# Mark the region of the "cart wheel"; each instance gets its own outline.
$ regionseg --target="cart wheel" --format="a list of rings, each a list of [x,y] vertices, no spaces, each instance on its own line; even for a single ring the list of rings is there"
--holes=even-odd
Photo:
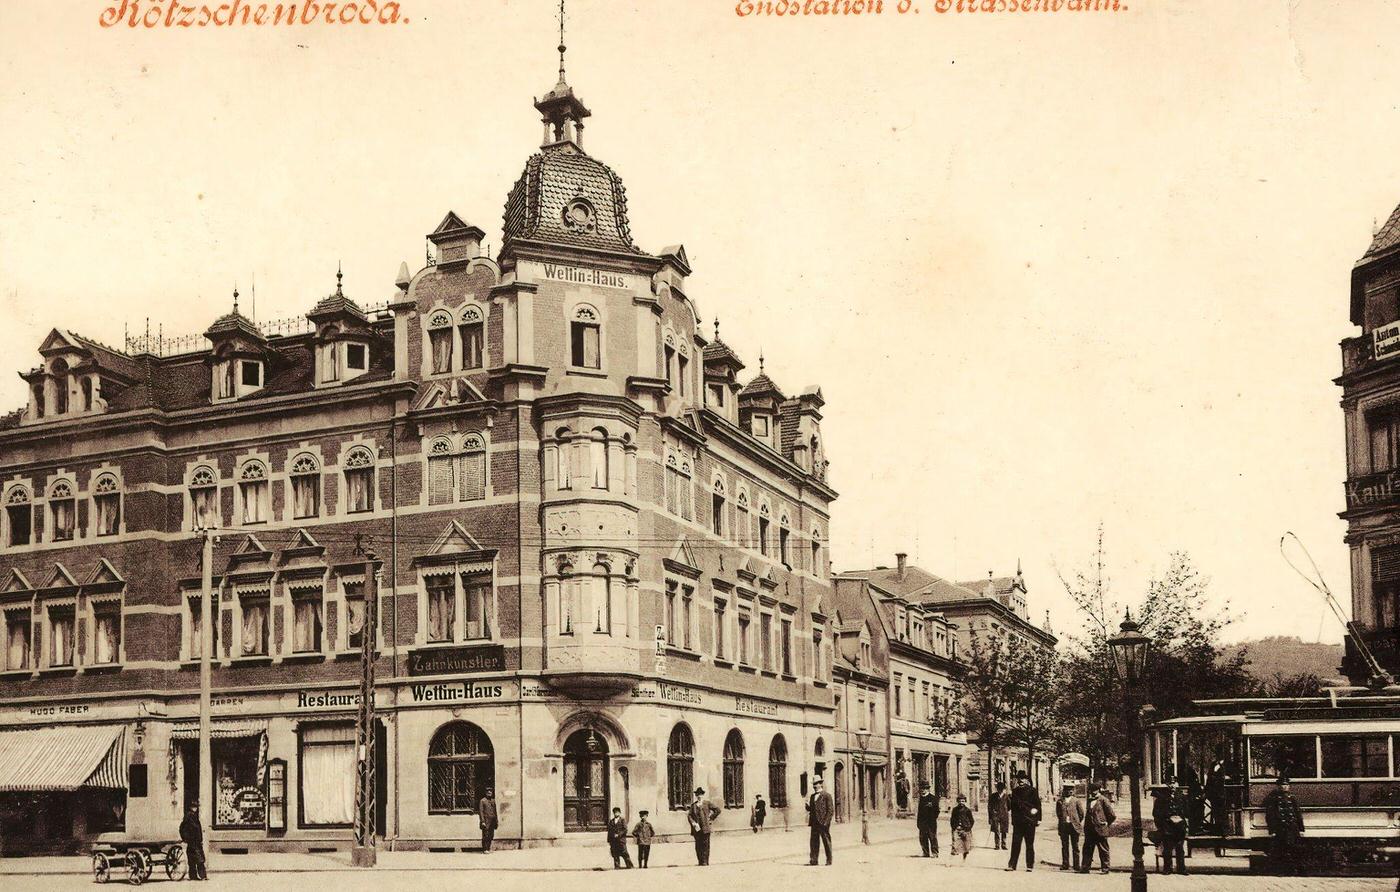
[[[105,854],[100,852],[93,855],[93,869],[94,881],[97,883],[105,883],[109,881],[110,877],[111,865],[109,860]]]
[[[176,844],[169,847],[165,854],[164,868],[168,879],[173,880],[183,880],[186,874],[187,868],[182,845]]]
[[[143,860],[142,855],[139,849],[130,849],[126,854],[126,864],[128,875],[128,882],[134,885],[139,885],[143,882],[144,878],[142,874]]]

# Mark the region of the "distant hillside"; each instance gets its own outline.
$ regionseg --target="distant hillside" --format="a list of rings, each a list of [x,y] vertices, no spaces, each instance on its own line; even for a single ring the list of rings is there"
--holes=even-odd
[[[1295,637],[1269,637],[1262,639],[1241,642],[1225,648],[1226,654],[1231,656],[1245,648],[1248,652],[1248,671],[1256,678],[1266,682],[1277,674],[1288,676],[1304,673],[1312,673],[1325,680],[1340,677],[1338,669],[1343,657],[1343,647],[1339,644],[1313,643],[1304,642]]]

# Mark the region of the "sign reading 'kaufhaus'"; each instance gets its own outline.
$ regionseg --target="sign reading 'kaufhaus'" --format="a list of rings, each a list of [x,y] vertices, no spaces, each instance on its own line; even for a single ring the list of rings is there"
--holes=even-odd
[[[504,645],[479,645],[474,646],[422,649],[410,652],[408,656],[408,674],[414,676],[505,671]]]

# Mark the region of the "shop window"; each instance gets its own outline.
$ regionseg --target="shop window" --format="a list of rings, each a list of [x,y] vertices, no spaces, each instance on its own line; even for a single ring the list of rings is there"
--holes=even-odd
[[[600,316],[595,308],[585,305],[580,305],[575,310],[570,325],[571,363],[575,367],[593,369],[601,369],[601,359]]]
[[[318,517],[320,512],[321,484],[320,465],[316,458],[309,454],[300,454],[293,460],[291,468],[291,477],[293,501],[293,516],[298,519]]]
[[[768,782],[769,792],[769,804],[776,808],[783,808],[787,806],[787,747],[784,737],[780,734],[775,734],[770,745]]]
[[[1359,735],[1355,736],[1323,735],[1320,740],[1322,760],[1322,776],[1329,778],[1384,778],[1389,776],[1389,741],[1387,735]]]
[[[5,671],[11,671],[31,669],[31,612],[27,609],[5,611]]]
[[[299,782],[299,824],[305,827],[349,827],[354,822],[356,771],[356,732],[353,723],[303,725],[299,730],[298,778]]]
[[[484,366],[484,321],[481,310],[474,306],[468,306],[463,310],[462,317],[463,322],[460,329],[463,357],[463,369],[476,369]]]
[[[267,591],[240,594],[240,609],[242,618],[239,653],[243,656],[248,657],[267,656],[269,652],[269,601]]]
[[[722,780],[724,804],[726,808],[743,808],[745,804],[744,793],[744,746],[742,736],[738,729],[731,729],[726,738],[723,749]]]
[[[455,594],[452,576],[447,575],[428,577],[426,581],[427,599],[427,642],[432,643],[449,642],[453,640],[455,621]]]
[[[212,469],[206,466],[196,468],[190,479],[190,494],[194,527],[197,530],[217,528],[220,524],[220,513],[218,499],[217,476]]]
[[[297,589],[292,592],[293,623],[292,638],[292,652],[299,654],[318,653],[322,651],[322,590],[318,587],[314,589]]]
[[[725,534],[725,510],[726,504],[724,483],[720,480],[716,480],[713,487],[711,512],[712,532],[715,536],[723,538]]]
[[[367,448],[351,449],[344,461],[346,488],[346,513],[361,513],[373,510],[373,496],[375,485],[374,457]]]
[[[668,805],[671,810],[683,810],[688,808],[694,786],[694,744],[692,732],[687,725],[681,723],[674,726],[670,734],[667,750],[667,775]]]
[[[263,780],[263,773],[266,760],[265,735],[251,737],[215,739],[211,742],[214,784],[213,826],[219,829],[261,829],[265,826],[266,814]]]
[[[71,485],[65,481],[60,481],[52,486],[49,492],[48,508],[52,521],[53,541],[71,541],[74,537],[76,518],[75,501]]]
[[[187,652],[192,660],[200,659],[202,652],[202,596],[197,594],[186,599],[189,621],[190,639],[187,645]],[[220,632],[220,624],[217,620],[218,614],[218,598],[216,594],[211,594],[211,601],[216,620],[211,627],[211,640],[213,644],[211,657],[218,655],[218,640]]]
[[[108,601],[93,604],[93,662],[98,665],[110,665],[119,662],[122,630],[122,616],[121,603],[117,601]]]
[[[367,348],[365,344],[346,344],[346,366],[348,370],[360,372],[367,370]]]
[[[475,725],[462,721],[455,721],[442,726],[430,741],[428,760],[429,812],[433,814],[475,814],[479,800],[486,789],[494,786],[494,763],[493,748],[487,735]]]
[[[446,311],[439,311],[432,314],[429,320],[429,343],[431,358],[431,374],[445,374],[452,371],[453,338],[452,336],[451,317]]]
[[[75,612],[72,606],[49,608],[49,627],[51,644],[49,665],[53,667],[68,667],[74,665],[75,647],[74,641],[75,629]]]
[[[241,521],[244,525],[264,523],[268,520],[270,513],[269,490],[266,467],[261,462],[251,461],[244,465],[240,474],[239,490],[242,516]]]
[[[96,536],[111,536],[119,533],[121,518],[121,495],[116,477],[111,474],[103,474],[97,480],[94,486],[93,500],[96,517]]]

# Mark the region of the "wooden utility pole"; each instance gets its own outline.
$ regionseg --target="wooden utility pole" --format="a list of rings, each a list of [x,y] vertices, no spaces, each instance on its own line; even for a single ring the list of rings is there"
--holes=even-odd
[[[198,778],[199,788],[196,793],[199,809],[199,820],[204,838],[208,841],[211,830],[212,807],[211,722],[211,661],[213,645],[213,624],[218,619],[213,615],[212,574],[214,531],[206,527],[203,531],[200,640],[198,760]]]
[[[376,838],[376,747],[375,680],[374,671],[378,605],[377,560],[372,552],[365,552],[363,585],[364,613],[362,636],[360,701],[357,719],[357,767],[355,800],[354,845],[352,852],[352,866],[373,867],[377,860]]]

